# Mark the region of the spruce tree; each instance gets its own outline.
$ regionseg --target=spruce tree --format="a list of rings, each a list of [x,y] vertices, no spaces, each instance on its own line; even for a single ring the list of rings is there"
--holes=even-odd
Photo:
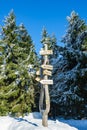
[[[84,116],[85,112],[85,105],[87,101],[86,99],[87,89],[87,81],[86,83],[87,77],[87,57],[84,53],[82,49],[84,47],[82,46],[86,44],[87,31],[87,27],[83,19],[82,21],[78,14],[73,11],[69,17],[67,17],[68,21],[68,27],[66,35],[63,37],[62,41],[65,45],[61,53],[60,53],[61,55],[57,60],[54,66],[53,77],[54,81],[54,85],[53,88],[55,88],[51,90],[51,100],[55,103],[57,104],[59,110],[58,110],[57,114],[61,114],[67,116],[73,116],[73,117],[77,116],[77,118],[81,118]],[[85,116],[87,116],[86,114]]]
[[[34,103],[34,88],[35,80],[34,82],[35,68],[37,64],[37,56],[35,50],[34,45],[31,38],[26,29],[24,26],[24,25],[17,26],[15,16],[13,11],[11,11],[7,17],[5,19],[4,24],[5,22],[4,26],[2,26],[2,40],[4,48],[3,59],[4,72],[4,76],[0,81],[0,114],[3,115],[7,114],[9,113],[18,115],[18,116],[31,111],[32,106]]]
[[[15,50],[15,54],[17,54],[18,60],[18,68],[17,75],[18,73],[18,78],[16,79],[19,87],[21,88],[20,91],[20,98],[19,96],[18,101],[20,100],[20,102],[19,107],[21,108],[20,111],[21,113],[30,112],[32,107],[33,104],[34,106],[35,90],[36,88],[34,87],[37,87],[37,84],[35,84],[35,72],[38,65],[38,60],[35,50],[34,45],[31,38],[23,24],[21,24],[18,29],[18,37],[19,41],[18,42],[18,47],[19,45],[18,50],[16,47]],[[12,110],[15,112],[15,109]]]
[[[14,73],[14,69],[16,68],[14,63],[11,61],[15,58],[14,57],[12,53],[12,48],[14,44],[15,43],[17,42],[16,37],[15,31],[16,29],[15,16],[13,12],[12,10],[8,17],[5,17],[4,26],[3,28],[2,26],[2,35],[1,39],[4,47],[4,51],[2,55],[3,59],[2,65],[0,65],[4,67],[3,68],[1,74],[3,73],[3,76],[1,80],[0,81],[0,107],[1,105],[0,110],[0,114],[6,114],[9,110],[9,103],[11,99],[9,98],[9,94],[10,94],[14,91],[12,91],[13,89],[11,88],[15,85],[12,84],[14,84],[13,80],[17,77],[16,76]]]
[[[50,39],[50,43],[48,45],[49,49],[52,49],[53,51],[53,55],[48,57],[50,58],[50,60],[52,60],[52,58],[55,58],[55,60],[58,56],[59,52],[58,51],[62,48],[57,45],[57,40],[55,35],[54,34],[50,36],[47,31],[46,28],[43,28],[42,33],[42,38],[41,42],[43,42],[45,39],[46,38],[48,37]],[[51,62],[51,61],[50,61],[50,62]]]

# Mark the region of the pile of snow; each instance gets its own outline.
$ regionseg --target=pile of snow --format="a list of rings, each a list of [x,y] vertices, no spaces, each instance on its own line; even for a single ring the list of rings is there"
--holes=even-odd
[[[35,113],[31,113],[27,116],[26,116],[23,118],[19,117],[21,118],[14,118],[7,116],[0,117],[0,130],[77,130],[76,128],[72,127],[67,124],[57,121],[59,120],[54,121],[50,120],[48,122],[48,127],[44,127],[42,126],[42,122],[40,113],[36,112]]]

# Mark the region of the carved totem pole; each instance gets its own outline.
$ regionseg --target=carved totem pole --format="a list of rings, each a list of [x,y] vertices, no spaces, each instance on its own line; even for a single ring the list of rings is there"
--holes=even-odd
[[[48,50],[48,45],[50,41],[50,38],[48,37],[47,36],[43,42],[43,49],[42,47],[40,53],[41,57],[41,61],[40,74],[40,78],[37,77],[36,80],[40,82],[41,84],[40,101],[39,99],[39,109],[42,115],[42,125],[45,127],[49,126],[48,125],[48,115],[50,108],[50,98],[49,94],[48,85],[52,85],[53,84],[53,80],[50,80],[49,77],[50,76],[52,75],[53,66],[51,65],[49,65],[49,60],[48,56],[53,54],[53,51],[52,50]],[[38,76],[38,71],[37,74]]]

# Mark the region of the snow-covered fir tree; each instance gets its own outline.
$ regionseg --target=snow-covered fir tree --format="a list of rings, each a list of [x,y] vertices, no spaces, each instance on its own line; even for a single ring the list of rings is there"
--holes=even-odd
[[[18,116],[31,111],[32,105],[34,105],[34,96],[35,82],[34,78],[35,74],[35,69],[34,69],[37,65],[38,59],[37,61],[37,56],[35,50],[34,45],[31,38],[23,24],[22,24],[19,26],[16,25],[16,21],[15,16],[13,11],[11,11],[7,17],[6,17],[4,22],[4,26],[2,26],[2,37],[1,39],[3,43],[4,48],[4,52],[1,57],[3,57],[3,62],[1,66],[0,64],[0,68],[2,66],[3,68],[1,72],[3,75],[3,76],[0,81],[0,115],[4,115],[9,113],[18,115]]]
[[[6,46],[3,46],[3,42],[1,40],[0,43],[0,78],[4,77],[3,76],[3,74],[2,70],[4,69],[3,60],[4,56],[3,58],[4,47]]]
[[[52,88],[50,93],[51,95],[51,100],[54,104],[55,102],[57,107],[58,106],[57,114],[60,114],[64,116],[71,116],[75,117],[76,116],[79,118],[81,118],[85,116],[87,117],[86,112],[87,96],[87,57],[84,53],[83,49],[83,45],[87,45],[87,26],[83,19],[81,20],[78,14],[74,11],[73,11],[70,16],[67,17],[68,23],[68,28],[66,34],[63,38],[62,41],[65,45],[65,46],[62,51],[61,51],[59,56],[54,64],[53,76],[54,84]]]
[[[47,28],[43,28],[42,33],[42,38],[41,42],[43,42],[48,36],[49,40],[48,47],[50,49],[52,49],[53,53],[54,54],[49,56],[50,60],[52,60],[54,57],[56,59],[58,57],[59,51],[59,49],[60,51],[62,47],[58,46],[57,44],[57,40],[55,35],[54,34],[51,36],[49,35],[46,29]],[[50,62],[51,62],[52,61],[50,61]]]
[[[10,88],[10,86],[9,86],[11,82],[11,78],[14,78],[14,80],[16,76],[12,73],[8,72],[11,71],[12,71],[11,68],[14,64],[14,68],[13,66],[14,70],[16,67],[14,63],[13,64],[12,66],[12,61],[9,65],[8,67],[8,62],[12,60],[14,60],[14,58],[12,54],[11,55],[13,45],[17,42],[17,38],[16,37],[17,35],[15,34],[16,26],[15,20],[15,16],[12,10],[8,17],[5,17],[4,24],[4,26],[2,28],[2,34],[1,38],[3,45],[1,46],[4,46],[4,51],[1,56],[2,57],[3,57],[2,61],[3,61],[1,66],[3,69],[1,71],[1,76],[3,73],[3,76],[0,81],[0,107],[1,105],[0,110],[0,114],[6,114],[8,112],[9,108],[9,101],[7,99],[10,92],[11,94],[12,90],[12,83]]]

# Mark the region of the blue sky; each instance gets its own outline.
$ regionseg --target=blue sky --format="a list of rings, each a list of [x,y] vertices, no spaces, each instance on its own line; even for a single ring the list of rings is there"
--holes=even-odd
[[[16,17],[17,24],[24,23],[24,24],[27,29],[29,33],[32,37],[32,39],[34,42],[36,49],[36,50],[38,53],[41,47],[41,42],[40,44],[42,28],[45,26],[47,30],[50,35],[54,33],[56,36],[58,44],[60,44],[60,41],[62,37],[65,33],[66,31],[67,23],[66,16],[69,16],[71,12],[71,11],[75,10],[80,16],[83,19],[87,21],[87,0],[0,0],[0,23],[1,25],[3,18],[4,20],[4,16],[7,16],[11,9],[15,9],[14,10]]]

